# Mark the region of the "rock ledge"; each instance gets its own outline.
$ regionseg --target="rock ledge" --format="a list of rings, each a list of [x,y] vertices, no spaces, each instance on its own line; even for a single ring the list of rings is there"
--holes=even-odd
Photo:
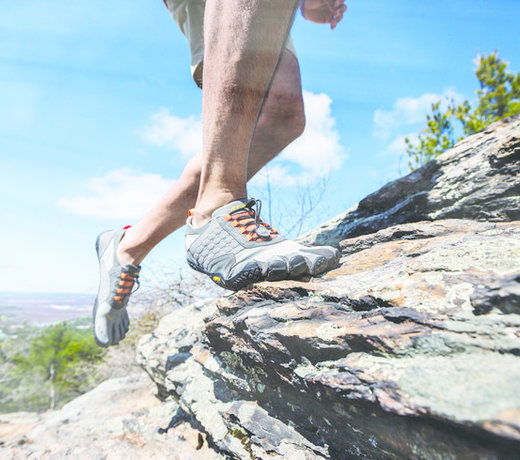
[[[307,242],[337,244],[342,252],[341,266],[319,279],[263,284],[216,301],[208,299],[167,315],[153,333],[141,339],[137,359],[156,383],[162,395],[174,397],[180,407],[196,419],[216,447],[231,458],[325,458],[420,459],[517,458],[520,447],[520,225],[520,119],[512,117],[470,137],[426,166],[378,190],[346,213],[305,236]]]

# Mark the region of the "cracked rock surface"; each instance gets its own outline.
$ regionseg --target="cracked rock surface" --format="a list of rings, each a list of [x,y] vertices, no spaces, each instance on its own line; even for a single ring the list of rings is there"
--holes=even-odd
[[[194,427],[188,417],[176,421],[174,414],[179,413],[177,402],[170,400],[162,403],[154,395],[156,388],[144,373],[140,373],[121,378],[107,380],[93,390],[78,397],[57,411],[50,411],[45,414],[27,413],[0,414],[0,458],[13,460],[30,459],[121,460],[142,459],[213,460],[225,458],[214,451],[207,443],[205,437]]]
[[[301,237],[302,241],[314,244],[336,245],[343,239],[370,233],[399,224],[428,220],[451,219],[455,218],[498,222],[520,220],[519,198],[520,194],[520,117],[516,116],[494,123],[484,130],[467,138],[440,156],[402,178],[392,181],[364,199],[344,213]]]
[[[344,215],[306,236],[308,241],[334,243],[342,250],[341,266],[318,279],[264,283],[216,301],[207,299],[167,315],[153,333],[143,338],[138,347],[138,361],[156,383],[162,395],[173,397],[182,409],[195,418],[216,450],[231,458],[324,458],[421,459],[518,458],[520,447],[520,227],[520,118],[513,118],[495,124],[469,138],[428,165],[372,194]]]

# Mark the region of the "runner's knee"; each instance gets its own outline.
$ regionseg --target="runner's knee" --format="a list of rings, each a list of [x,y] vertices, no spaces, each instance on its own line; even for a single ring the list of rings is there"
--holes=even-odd
[[[304,132],[305,124],[305,116],[303,102],[302,98],[300,94],[275,94],[270,95],[271,102],[265,106],[259,121],[259,125],[282,138],[288,143],[299,137]]]
[[[301,96],[292,98],[293,100],[286,102],[289,108],[286,114],[285,113],[285,118],[281,120],[287,127],[289,136],[291,141],[299,137],[303,134],[305,127],[306,120],[305,117],[303,101]]]

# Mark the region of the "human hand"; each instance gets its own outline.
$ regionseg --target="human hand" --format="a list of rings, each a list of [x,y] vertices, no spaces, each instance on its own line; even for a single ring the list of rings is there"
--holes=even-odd
[[[341,20],[348,7],[344,4],[345,0],[302,0],[300,8],[302,12],[303,17],[315,23],[326,23],[330,24],[331,29],[334,29]]]

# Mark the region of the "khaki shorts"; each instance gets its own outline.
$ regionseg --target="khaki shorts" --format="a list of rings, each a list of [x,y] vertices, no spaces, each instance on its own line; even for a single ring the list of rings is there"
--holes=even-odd
[[[204,16],[205,0],[163,0],[176,23],[178,24],[182,32],[188,40],[190,48],[191,58],[191,72],[195,82],[202,89],[202,75],[204,48],[203,31],[203,20]],[[290,35],[286,42],[286,49],[296,56],[296,52]]]

